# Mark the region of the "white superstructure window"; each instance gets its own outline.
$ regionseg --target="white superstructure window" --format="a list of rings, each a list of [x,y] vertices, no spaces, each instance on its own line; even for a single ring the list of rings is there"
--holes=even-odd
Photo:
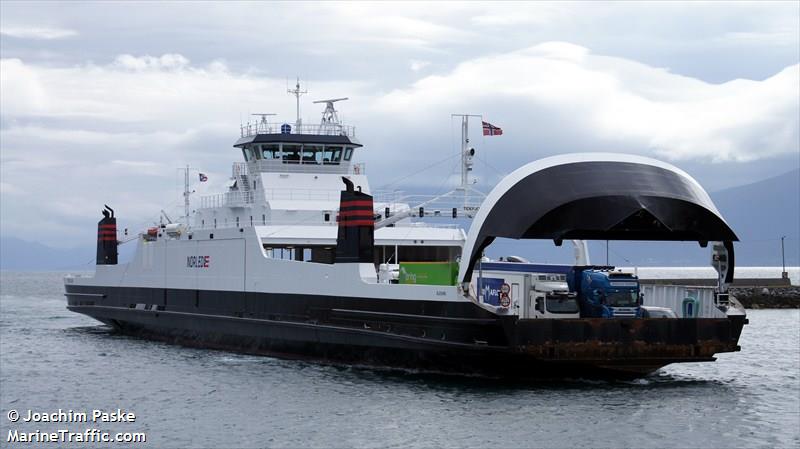
[[[340,163],[342,155],[342,146],[325,146],[323,159],[323,163],[327,165],[337,165]]]
[[[291,164],[299,164],[301,159],[301,145],[289,144],[283,144],[283,162]]]
[[[254,159],[253,154],[252,148],[248,146],[247,146],[242,149],[244,158],[245,158],[245,161],[250,161]]]
[[[302,164],[321,164],[323,158],[323,154],[322,145],[304,144],[302,152]]]
[[[260,147],[260,151],[262,155],[262,160],[276,160],[280,159],[280,146],[277,144],[261,144]]]

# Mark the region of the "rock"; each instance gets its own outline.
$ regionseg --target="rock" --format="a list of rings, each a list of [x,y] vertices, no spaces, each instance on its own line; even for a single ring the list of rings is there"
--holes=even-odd
[[[771,289],[764,287],[732,287],[729,292],[747,308],[755,309],[772,308],[800,308],[800,287],[796,286],[788,286],[786,287],[775,287]]]

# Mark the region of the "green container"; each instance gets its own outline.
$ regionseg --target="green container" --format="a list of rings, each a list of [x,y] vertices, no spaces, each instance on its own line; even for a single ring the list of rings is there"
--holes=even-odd
[[[399,284],[440,285],[455,285],[458,272],[458,263],[454,262],[400,262]]]

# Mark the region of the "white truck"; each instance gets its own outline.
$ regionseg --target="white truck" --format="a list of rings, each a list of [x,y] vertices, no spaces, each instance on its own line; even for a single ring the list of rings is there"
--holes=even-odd
[[[523,319],[554,318],[580,318],[580,313],[576,295],[569,292],[565,272],[570,267],[562,265],[536,264],[508,262],[480,262],[477,268],[470,287],[477,300],[485,305],[507,310]]]

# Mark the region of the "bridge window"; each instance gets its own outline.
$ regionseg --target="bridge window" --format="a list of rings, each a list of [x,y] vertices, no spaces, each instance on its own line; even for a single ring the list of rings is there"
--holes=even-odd
[[[326,146],[324,152],[323,163],[330,165],[337,165],[340,163],[342,154],[342,146]]]
[[[304,164],[320,164],[323,156],[322,147],[321,145],[314,145],[304,144],[303,147],[303,153],[302,162]]]
[[[350,161],[351,157],[352,157],[353,149],[352,147],[346,147],[344,155],[344,160],[346,161]]]
[[[253,152],[251,148],[252,147],[247,146],[242,149],[245,161],[249,161],[253,160]]]
[[[267,160],[273,160],[280,159],[280,149],[279,145],[275,144],[265,144],[260,146],[262,157],[262,159]]]
[[[283,159],[284,163],[296,164],[300,164],[301,154],[301,145],[283,144]]]

